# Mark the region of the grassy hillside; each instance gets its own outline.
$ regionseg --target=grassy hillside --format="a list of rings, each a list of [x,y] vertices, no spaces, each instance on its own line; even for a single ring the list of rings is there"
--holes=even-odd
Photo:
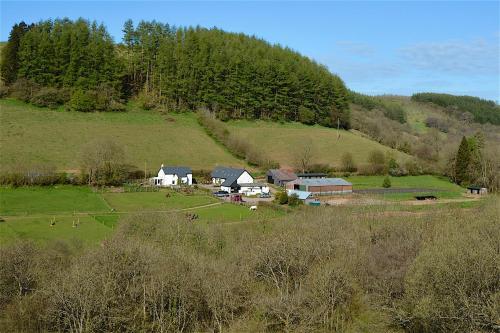
[[[294,166],[298,150],[307,144],[311,144],[312,150],[312,163],[322,163],[339,166],[343,152],[350,152],[353,156],[356,163],[362,164],[366,163],[370,152],[374,150],[381,150],[385,152],[390,152],[400,159],[407,159],[407,155],[366,138],[357,132],[332,129],[319,126],[309,126],[297,123],[283,123],[260,121],[252,121],[241,120],[228,122],[230,130],[238,133],[252,145],[259,148],[272,159],[279,162],[281,166]]]
[[[97,138],[111,138],[123,145],[128,162],[142,169],[146,161],[149,170],[155,170],[162,164],[185,164],[195,169],[210,168],[218,164],[229,165],[241,165],[242,163],[208,137],[198,124],[193,114],[174,114],[167,117],[152,111],[145,111],[133,108],[125,113],[92,113],[64,112],[34,107],[18,101],[0,99],[0,143],[1,167],[25,164],[49,163],[60,169],[78,169],[80,152],[86,143]]]

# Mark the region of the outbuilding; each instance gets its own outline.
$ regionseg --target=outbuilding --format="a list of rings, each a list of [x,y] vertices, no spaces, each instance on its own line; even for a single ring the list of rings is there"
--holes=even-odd
[[[248,196],[261,194],[263,193],[267,195],[270,191],[269,187],[265,184],[257,183],[240,183],[242,184],[238,184],[239,188],[238,192]]]
[[[341,178],[315,178],[310,179],[297,179],[293,181],[286,184],[286,190],[296,190],[309,192],[313,195],[345,194],[352,193],[352,184]]]
[[[297,175],[294,172],[282,169],[271,169],[266,174],[268,183],[283,187],[287,183],[296,179],[297,179]]]
[[[325,173],[298,173],[297,176],[297,178],[302,179],[317,179],[326,178],[327,176],[327,174]]]

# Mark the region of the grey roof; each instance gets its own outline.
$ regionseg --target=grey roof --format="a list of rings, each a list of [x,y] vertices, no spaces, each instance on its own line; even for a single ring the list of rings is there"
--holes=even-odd
[[[298,184],[312,186],[325,186],[330,185],[347,186],[352,185],[351,183],[341,178],[318,178],[314,179],[298,179],[293,182],[296,184]]]
[[[267,185],[266,184],[258,183],[240,183],[239,185],[242,187],[267,187]]]
[[[188,174],[192,174],[192,172],[191,168],[187,167],[180,166],[176,167],[172,166],[166,166],[168,167],[163,167],[161,168],[165,174],[175,174],[179,176],[180,177],[187,177]]]
[[[301,178],[302,177],[306,178],[309,177],[325,177],[328,175],[325,173],[299,173],[298,172],[297,177]]]
[[[217,167],[212,171],[211,176],[214,178],[218,178],[225,179],[225,181],[220,185],[225,186],[234,186],[237,180],[242,173],[246,171],[245,169],[241,169],[224,167]]]
[[[294,174],[296,173],[285,171],[287,170],[275,169],[270,169],[266,174],[272,176],[274,180],[280,181],[293,180],[297,179],[297,175]]]

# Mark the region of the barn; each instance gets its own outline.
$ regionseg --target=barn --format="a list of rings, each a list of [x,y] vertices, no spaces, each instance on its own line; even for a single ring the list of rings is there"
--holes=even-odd
[[[286,184],[286,190],[296,190],[309,192],[313,195],[318,195],[341,194],[352,193],[352,184],[341,178],[314,178],[300,179],[300,178]]]
[[[297,175],[291,171],[286,170],[282,169],[271,169],[266,173],[268,183],[273,184],[279,186],[284,186],[286,183],[294,180],[297,179]]]

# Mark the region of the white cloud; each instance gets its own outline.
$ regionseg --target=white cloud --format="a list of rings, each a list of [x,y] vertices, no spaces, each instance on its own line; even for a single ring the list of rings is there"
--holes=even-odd
[[[463,41],[457,40],[453,41],[420,43],[414,44],[400,49],[400,54],[405,61],[419,69],[437,71],[453,74],[465,74],[498,75],[499,71],[499,47],[498,43],[481,39],[471,41]]]

